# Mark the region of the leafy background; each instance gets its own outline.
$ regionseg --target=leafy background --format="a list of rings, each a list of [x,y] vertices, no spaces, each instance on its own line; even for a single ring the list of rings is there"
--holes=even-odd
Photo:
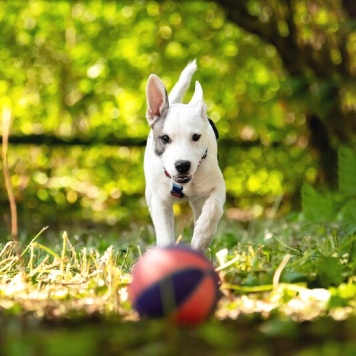
[[[22,222],[37,231],[44,225],[89,221],[127,227],[133,222],[147,221],[148,215],[143,197],[144,185],[142,166],[144,142],[149,130],[145,118],[145,87],[148,74],[156,72],[170,89],[188,61],[197,58],[199,69],[194,78],[202,83],[210,117],[214,120],[220,132],[220,163],[227,185],[227,212],[229,217],[239,219],[270,215],[274,202],[281,202],[280,211],[285,213],[300,205],[300,187],[303,181],[314,183],[317,176],[317,165],[309,150],[303,108],[286,104],[293,91],[294,82],[286,74],[275,48],[229,22],[220,7],[215,3],[199,1],[165,2],[125,1],[55,2],[33,1],[0,2],[0,17],[2,32],[0,47],[2,62],[0,70],[0,108],[11,108],[13,120],[10,134],[20,141],[10,146],[9,163]],[[4,184],[0,180],[1,213],[5,222],[9,220]],[[76,138],[87,144],[64,145]],[[61,144],[52,143],[54,138],[62,138]],[[23,137],[30,137],[31,144],[23,141]],[[183,211],[176,207],[176,215]]]
[[[356,67],[355,4],[352,0],[184,1],[16,1],[0,2],[0,115],[4,118],[11,112],[12,122],[8,158],[19,215],[20,243],[9,239],[10,211],[2,175],[0,179],[0,324],[0,354],[98,354],[105,350],[109,354],[151,355],[185,353],[214,355],[243,353],[254,354],[355,355],[356,190],[355,120],[356,104],[355,85]],[[220,164],[228,186],[226,211],[213,244],[207,253],[219,271],[222,297],[213,319],[194,330],[178,330],[164,321],[139,320],[127,298],[127,286],[131,279],[131,268],[154,238],[143,196],[144,186],[142,167],[144,145],[148,130],[145,118],[145,86],[148,75],[153,72],[161,76],[168,88],[172,87],[184,65],[195,57],[200,68],[194,77],[202,82],[210,117],[217,123],[221,136],[219,142]],[[186,208],[176,206],[175,213],[181,217],[177,232],[191,237]]]

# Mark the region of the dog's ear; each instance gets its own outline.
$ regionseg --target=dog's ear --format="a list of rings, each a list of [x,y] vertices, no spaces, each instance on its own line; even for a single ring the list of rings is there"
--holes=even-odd
[[[163,116],[164,116],[169,106],[168,100],[167,91],[164,85],[157,75],[151,74],[148,79],[148,82],[146,87],[147,107],[146,117],[148,121],[150,126],[158,119]]]
[[[196,81],[195,86],[195,91],[193,95],[193,96],[188,105],[192,107],[195,107],[199,109],[201,113],[202,118],[206,119],[207,121],[207,113],[206,106],[204,100],[202,87],[198,81]]]

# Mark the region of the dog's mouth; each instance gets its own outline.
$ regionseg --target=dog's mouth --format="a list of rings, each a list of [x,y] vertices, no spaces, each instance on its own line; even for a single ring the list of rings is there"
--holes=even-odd
[[[190,182],[192,178],[192,175],[175,175],[177,176],[173,176],[172,178],[176,183],[183,184]]]

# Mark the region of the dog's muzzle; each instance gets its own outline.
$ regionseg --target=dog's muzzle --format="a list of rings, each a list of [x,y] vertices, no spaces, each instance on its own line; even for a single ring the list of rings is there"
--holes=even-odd
[[[174,166],[178,173],[177,175],[172,177],[175,182],[178,183],[187,183],[191,180],[192,176],[188,174],[191,168],[191,162],[188,160],[179,160],[177,161],[176,161]]]
[[[183,192],[183,186],[180,184],[185,184],[191,181],[193,176],[194,175],[183,174],[186,173],[190,170],[191,164],[189,161],[185,161],[181,160],[183,161],[177,161],[175,165],[175,167],[180,173],[180,174],[173,176],[170,175],[164,167],[164,174],[169,178],[173,180],[171,193],[174,197],[178,198],[182,198],[185,196]],[[199,163],[198,167],[198,169],[203,159],[207,158],[208,149],[206,149]]]

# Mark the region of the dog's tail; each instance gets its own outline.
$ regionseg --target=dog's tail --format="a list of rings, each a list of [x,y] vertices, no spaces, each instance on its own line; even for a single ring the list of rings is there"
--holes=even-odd
[[[184,94],[190,85],[191,79],[197,68],[196,60],[194,59],[192,62],[188,63],[188,64],[182,72],[177,83],[175,85],[171,91],[169,95],[169,103],[172,104],[181,102]]]

